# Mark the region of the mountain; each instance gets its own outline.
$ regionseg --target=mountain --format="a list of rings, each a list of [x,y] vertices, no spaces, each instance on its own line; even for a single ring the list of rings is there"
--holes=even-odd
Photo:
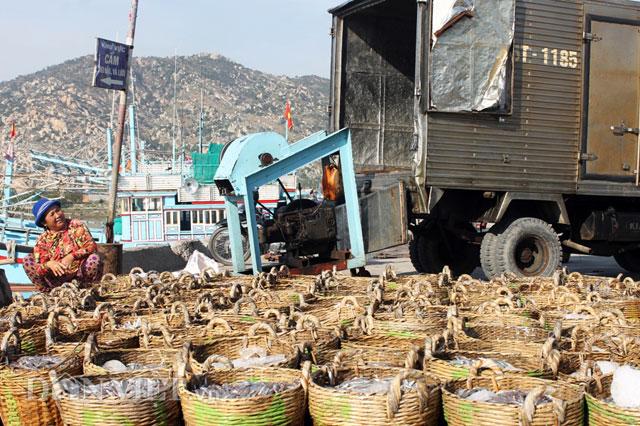
[[[295,124],[290,139],[295,140],[326,127],[329,90],[329,80],[315,76],[290,77],[273,75],[250,69],[221,56],[212,53],[177,58],[176,95],[178,150],[183,142],[186,151],[194,150],[197,144],[201,89],[204,93],[205,142],[225,143],[247,133],[270,130],[282,132],[284,128],[283,112],[286,99],[291,99]],[[83,56],[0,84],[0,128],[3,141],[8,133],[9,122],[15,121],[18,133],[16,144],[18,174],[25,176],[34,171],[28,153],[29,149],[60,155],[66,158],[85,160],[103,168],[106,163],[106,149],[105,134],[112,108],[112,91],[92,87],[93,56]],[[133,68],[134,91],[128,95],[130,103],[134,97],[137,107],[138,137],[145,141],[147,159],[170,158],[173,122],[174,98],[174,58],[140,57],[134,59]],[[123,150],[127,149],[128,143],[125,138]]]

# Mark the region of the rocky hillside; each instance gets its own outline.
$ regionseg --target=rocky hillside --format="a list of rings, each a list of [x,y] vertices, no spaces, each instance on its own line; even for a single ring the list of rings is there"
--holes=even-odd
[[[282,117],[285,100],[291,98],[295,123],[291,139],[297,139],[326,127],[329,81],[315,76],[294,77],[276,76],[247,68],[224,57],[216,55],[198,55],[178,58],[176,107],[178,116],[177,137],[188,151],[196,147],[201,88],[204,92],[205,141],[226,142],[246,133],[268,130],[283,131],[284,126]],[[84,56],[0,84],[0,140],[4,145],[11,120],[15,120],[19,136],[16,140],[18,170],[25,175],[33,171],[27,152],[31,149],[90,161],[98,166],[106,163],[105,129],[108,125],[112,106],[112,92],[91,87],[93,57]],[[147,158],[170,157],[174,102],[174,58],[143,57],[135,59],[133,69],[135,101],[138,107],[138,121],[139,137],[146,142]]]

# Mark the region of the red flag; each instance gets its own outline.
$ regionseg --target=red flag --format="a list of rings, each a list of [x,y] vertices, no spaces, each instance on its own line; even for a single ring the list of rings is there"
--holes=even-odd
[[[287,127],[290,131],[293,127],[293,120],[292,116],[291,105],[289,101],[287,100],[285,108],[284,117],[286,119],[287,123]]]
[[[10,140],[11,139],[14,139],[16,136],[16,130],[15,123],[12,123],[11,128],[9,135]]]

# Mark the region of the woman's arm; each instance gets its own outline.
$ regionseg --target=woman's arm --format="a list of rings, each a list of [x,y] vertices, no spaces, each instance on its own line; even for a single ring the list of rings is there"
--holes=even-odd
[[[76,249],[72,251],[73,258],[76,260],[81,260],[94,253],[97,251],[97,245],[94,240],[87,226],[81,223],[79,223],[70,231],[74,233],[72,235],[77,247]]]
[[[37,241],[35,247],[34,245],[33,254],[35,262],[35,269],[38,275],[44,275],[50,270],[46,265],[51,259],[48,248],[43,242]]]

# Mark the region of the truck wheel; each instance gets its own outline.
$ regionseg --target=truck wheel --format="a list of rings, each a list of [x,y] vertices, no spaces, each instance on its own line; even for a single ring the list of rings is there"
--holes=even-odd
[[[439,273],[447,264],[451,269],[452,273],[457,276],[464,274],[469,274],[479,265],[479,254],[478,247],[462,239],[448,233],[444,234],[450,237],[446,243],[438,228],[433,228],[429,233],[421,235],[417,240],[417,246],[420,264],[426,273]],[[453,252],[453,257],[449,252],[447,245],[450,245]]]
[[[632,273],[636,273],[640,272],[640,250],[635,250],[625,251],[614,255],[614,258],[619,266],[627,271]]]
[[[500,275],[501,273],[497,256],[497,246],[500,236],[494,232],[488,231],[483,238],[480,250],[480,259],[481,267],[486,277],[490,279]]]
[[[228,266],[232,266],[232,258],[230,244],[228,227],[220,227],[214,231],[208,243],[208,248],[214,260],[219,263]],[[250,252],[248,238],[242,233],[242,243],[244,255],[244,260],[247,261],[250,257]]]
[[[519,276],[529,277],[534,276],[545,276],[550,277],[561,264],[562,249],[559,237],[551,225],[537,218],[520,218],[511,223],[501,235],[497,244],[497,259],[500,270],[504,272],[509,271]]]
[[[413,238],[409,243],[409,254],[411,262],[415,270],[419,273],[424,273],[425,271],[420,261],[419,252],[418,253],[419,239],[421,238],[419,234],[414,234]]]

